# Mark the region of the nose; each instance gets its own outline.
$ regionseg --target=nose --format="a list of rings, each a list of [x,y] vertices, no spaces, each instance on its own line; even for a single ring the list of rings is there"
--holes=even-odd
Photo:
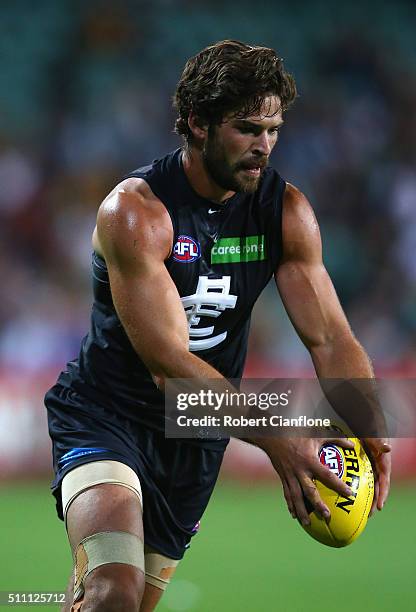
[[[271,153],[272,147],[270,135],[265,131],[258,136],[254,145],[253,152],[257,153],[263,156],[267,156]]]

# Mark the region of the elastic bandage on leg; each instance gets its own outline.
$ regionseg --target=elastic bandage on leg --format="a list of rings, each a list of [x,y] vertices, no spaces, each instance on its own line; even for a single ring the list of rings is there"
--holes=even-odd
[[[142,540],[137,536],[130,533],[118,531],[102,532],[94,534],[82,540],[75,550],[75,560],[74,601],[76,601],[84,594],[84,582],[87,576],[96,568],[109,563],[116,563],[127,564],[135,567],[144,573],[145,569],[144,560],[144,548]]]
[[[125,487],[133,491],[138,497],[142,508],[143,508],[142,497],[142,493],[139,479],[137,475],[130,467],[123,463],[117,461],[107,460],[101,460],[80,465],[69,472],[64,476],[61,487],[62,504],[65,523],[69,506],[76,497],[85,490],[100,484],[117,484]]]
[[[155,587],[164,591],[167,587],[174,572],[180,560],[175,560],[158,553],[151,548],[145,545],[144,550],[145,576],[145,581]]]
[[[87,575],[95,568],[108,563],[125,563],[137,567],[144,573],[144,557],[143,542],[135,535],[125,532],[104,532],[91,535],[83,540],[78,546],[75,553],[74,603],[84,594],[84,581]],[[140,482],[136,473],[128,466],[121,462],[109,460],[99,460],[80,465],[69,472],[64,476],[61,487],[62,505],[66,525],[68,509],[77,496],[91,487],[102,484],[113,484],[123,486],[134,492],[137,496],[141,507],[143,507]]]

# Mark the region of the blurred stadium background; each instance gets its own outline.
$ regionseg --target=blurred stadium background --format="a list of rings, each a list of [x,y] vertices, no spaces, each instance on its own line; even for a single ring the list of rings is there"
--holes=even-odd
[[[299,186],[312,202],[321,225],[327,265],[356,334],[368,350],[379,377],[416,378],[416,46],[414,40],[416,5],[412,1],[343,3],[287,1],[119,0],[3,0],[0,7],[0,271],[3,281],[0,320],[0,590],[63,589],[70,565],[63,527],[54,517],[52,498],[48,496],[50,453],[42,396],[66,362],[77,354],[80,339],[87,330],[90,305],[90,239],[98,204],[122,175],[181,144],[172,131],[174,119],[170,99],[185,60],[205,45],[227,37],[275,47],[297,79],[300,98],[289,113],[273,162],[284,178]],[[198,536],[160,610],[226,611],[315,610],[330,602],[340,610],[387,611],[414,607],[416,591],[411,569],[416,541],[414,525],[416,445],[414,437],[394,442],[395,483],[388,506],[353,547],[344,551],[327,550],[308,539],[288,517],[280,490],[263,455],[239,442],[230,445],[220,485]],[[293,331],[271,285],[255,308],[246,375],[261,377],[312,375],[309,357]]]

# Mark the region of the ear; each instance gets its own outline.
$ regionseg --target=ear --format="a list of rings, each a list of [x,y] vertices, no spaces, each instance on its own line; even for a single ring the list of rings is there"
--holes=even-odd
[[[188,117],[188,126],[192,133],[194,140],[202,144],[205,140],[208,134],[208,125],[203,123],[201,119],[191,111]]]

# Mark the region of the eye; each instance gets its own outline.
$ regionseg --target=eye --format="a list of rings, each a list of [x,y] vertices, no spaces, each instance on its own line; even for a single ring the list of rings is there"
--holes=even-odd
[[[278,127],[272,128],[269,130],[269,134],[274,135],[279,135],[281,127],[280,126]]]
[[[240,133],[244,134],[255,133],[255,129],[253,127],[249,126],[239,126],[238,129]]]

